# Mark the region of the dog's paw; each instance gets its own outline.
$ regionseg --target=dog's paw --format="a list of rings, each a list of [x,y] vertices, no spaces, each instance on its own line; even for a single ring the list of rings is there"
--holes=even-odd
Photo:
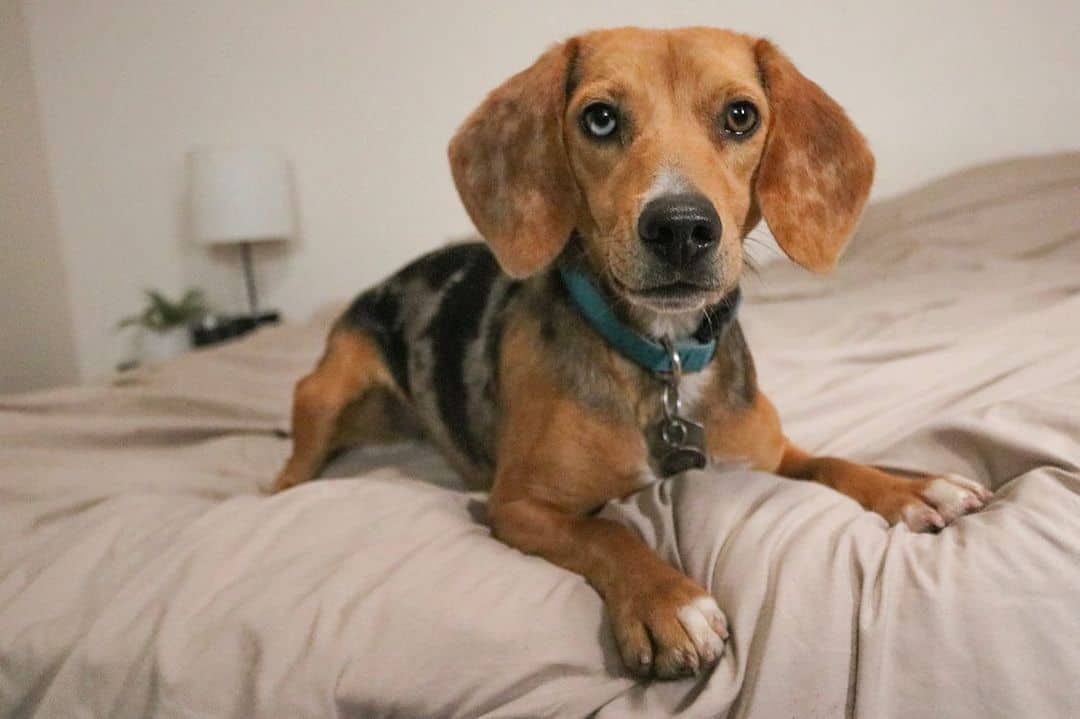
[[[717,661],[721,655],[728,633],[726,619],[713,598],[689,579],[680,574],[648,589],[637,587],[615,594],[608,602],[615,638],[625,666],[634,674],[669,679],[695,675]]]
[[[981,510],[992,497],[992,493],[974,481],[955,474],[948,474],[942,476],[923,479],[916,481],[910,498],[901,505],[898,519],[903,521],[911,530],[919,532],[936,531],[940,530],[960,517]]]

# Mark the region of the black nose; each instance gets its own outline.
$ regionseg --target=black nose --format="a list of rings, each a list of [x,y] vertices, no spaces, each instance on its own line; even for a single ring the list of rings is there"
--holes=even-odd
[[[639,237],[652,252],[671,265],[677,267],[687,267],[702,257],[717,244],[722,232],[721,222],[711,202],[703,196],[695,194],[680,194],[660,197],[647,202],[639,217],[638,226]]]

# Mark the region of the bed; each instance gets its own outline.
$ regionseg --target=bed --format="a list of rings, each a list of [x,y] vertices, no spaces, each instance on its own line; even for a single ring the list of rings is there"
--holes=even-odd
[[[497,543],[484,523],[483,495],[466,492],[438,457],[420,444],[399,444],[344,454],[317,481],[277,496],[262,494],[287,454],[291,386],[316,360],[335,307],[303,323],[264,329],[238,342],[118,376],[110,382],[0,398],[0,717],[663,717],[1079,717],[1080,694],[1080,153],[1009,161],[964,172],[871,207],[837,273],[823,280],[778,261],[747,277],[743,320],[764,389],[779,407],[790,435],[807,447],[884,465],[958,472],[993,488],[994,502],[934,536],[892,527],[830,489],[749,471],[694,472],[650,486],[602,510],[640,533],[661,555],[711,589],[729,618],[733,636],[718,667],[701,677],[675,682],[637,682],[622,672],[598,596],[579,577]]]

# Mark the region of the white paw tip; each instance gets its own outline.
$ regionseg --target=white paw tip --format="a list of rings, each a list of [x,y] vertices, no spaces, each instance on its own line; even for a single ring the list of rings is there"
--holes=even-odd
[[[993,496],[993,492],[976,481],[959,474],[953,473],[943,474],[943,478],[953,483],[961,486],[967,489],[978,497],[984,503],[989,501]]]
[[[676,615],[680,623],[690,637],[699,653],[710,661],[722,654],[724,641],[727,635],[726,622],[722,613],[712,597],[700,597],[678,609]]]
[[[727,638],[728,632],[726,617],[712,596],[707,597],[699,597],[692,602],[705,616],[713,630],[722,638]]]
[[[911,504],[903,507],[901,511],[903,520],[910,530],[918,532],[930,529],[943,529],[946,525],[944,518],[936,511],[928,506],[920,504]]]
[[[975,492],[973,488],[969,486],[970,480],[959,482],[954,479],[939,478],[930,481],[922,493],[925,500],[937,509],[950,520],[982,508],[984,503],[979,494]]]

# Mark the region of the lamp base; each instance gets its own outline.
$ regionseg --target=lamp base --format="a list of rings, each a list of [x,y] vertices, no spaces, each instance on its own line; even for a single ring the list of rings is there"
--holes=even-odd
[[[265,325],[279,324],[281,318],[279,311],[262,311],[255,315],[241,315],[223,316],[209,315],[201,322],[191,328],[191,339],[193,347],[204,347],[242,336],[256,328]]]

